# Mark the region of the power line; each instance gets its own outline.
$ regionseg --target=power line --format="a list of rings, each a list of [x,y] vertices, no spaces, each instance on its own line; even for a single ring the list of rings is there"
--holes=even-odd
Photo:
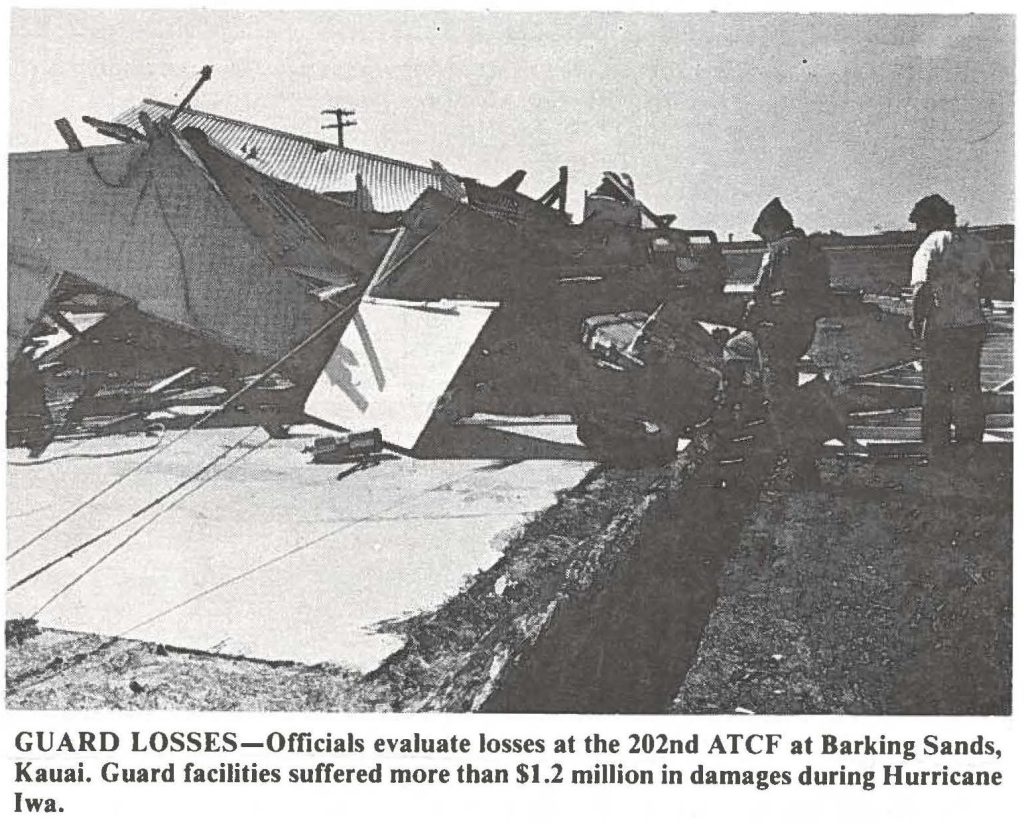
[[[47,667],[44,672],[38,669],[24,674],[11,681],[8,685],[8,692],[13,693],[34,675],[43,675],[35,684],[51,679],[81,663],[90,657],[112,647],[129,634],[208,595],[281,560],[297,553],[325,539],[362,523],[374,519],[375,515],[351,521],[339,528],[297,546],[251,569],[220,582],[130,627],[103,641],[89,652],[79,654],[55,667]],[[412,498],[396,502],[393,506],[384,508],[381,513],[393,510],[402,504],[418,500],[434,489],[427,489]],[[472,470],[456,477],[451,483],[456,482],[473,474],[477,470]]]
[[[269,436],[260,443],[251,447],[217,472],[208,477],[147,520],[55,593],[32,613],[31,617],[36,618],[47,607],[72,588],[113,555],[128,544],[151,524],[192,495],[262,447],[271,440]],[[238,442],[227,448],[221,457],[225,456],[234,449],[247,437],[255,431],[255,426]]]
[[[32,670],[10,679],[8,683],[8,692],[12,694],[32,676],[44,675],[36,684],[51,679],[83,662],[90,657],[112,647],[122,639],[119,635],[105,640],[89,652],[80,654],[63,661],[59,659],[49,666]],[[103,557],[96,562],[86,571],[36,610],[32,617],[35,618],[47,606],[63,594],[114,552],[134,537],[160,515],[156,515]],[[270,437],[243,454],[175,502],[177,504],[209,482],[269,442]]]
[[[411,498],[407,498],[396,501],[393,505],[384,508],[364,517],[351,520],[336,528],[301,543],[249,569],[231,576],[196,593],[180,602],[157,613],[127,629],[118,633],[118,637],[124,637],[219,590],[229,586],[251,575],[305,550],[327,539],[364,523],[376,520],[380,515],[417,501],[434,490],[426,489]],[[452,484],[475,473],[475,469],[460,475],[448,483]],[[499,482],[495,480],[490,486],[494,486]]]
[[[99,453],[70,452],[56,455],[43,459],[32,461],[7,461],[7,466],[26,467],[35,467],[59,461],[72,459],[81,460],[107,459],[113,457],[119,457],[146,452],[159,448],[163,433],[157,442],[138,448]],[[13,554],[6,557],[12,558]]]
[[[95,534],[90,538],[80,543],[62,555],[42,565],[10,586],[7,591],[12,592],[58,564],[70,559],[84,549],[108,536],[162,502],[186,486],[228,455],[259,427],[253,427],[237,441],[194,473],[169,490],[107,529]]]
[[[341,308],[311,334],[268,367],[253,380],[234,393],[214,409],[203,415],[134,467],[114,479],[90,497],[78,505],[24,543],[6,557],[7,561],[15,557],[126,480],[162,453],[225,409],[242,395],[263,381],[284,363],[323,333],[361,300],[361,295]]]

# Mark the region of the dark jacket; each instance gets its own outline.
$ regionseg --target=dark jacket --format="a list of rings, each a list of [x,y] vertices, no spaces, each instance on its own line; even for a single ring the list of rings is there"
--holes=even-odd
[[[811,321],[826,314],[826,303],[829,291],[829,273],[828,262],[824,255],[807,237],[803,230],[795,228],[788,231],[778,240],[770,244],[762,262],[755,288],[755,310],[761,319],[777,322],[788,318]]]

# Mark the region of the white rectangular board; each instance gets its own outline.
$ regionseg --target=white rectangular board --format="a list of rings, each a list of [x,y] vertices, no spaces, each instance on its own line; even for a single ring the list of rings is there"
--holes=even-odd
[[[439,400],[467,356],[498,304],[446,301],[429,304],[371,298],[365,299],[310,393],[304,411],[318,419],[353,431],[379,427],[386,442],[412,449],[430,419]]]

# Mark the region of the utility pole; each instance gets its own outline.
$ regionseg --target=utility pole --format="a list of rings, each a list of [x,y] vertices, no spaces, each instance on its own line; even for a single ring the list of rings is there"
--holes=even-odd
[[[322,129],[337,129],[338,134],[337,138],[339,148],[344,148],[344,128],[357,125],[357,121],[346,119],[355,115],[355,110],[337,108],[322,110],[322,115],[334,115],[336,122],[321,126]]]

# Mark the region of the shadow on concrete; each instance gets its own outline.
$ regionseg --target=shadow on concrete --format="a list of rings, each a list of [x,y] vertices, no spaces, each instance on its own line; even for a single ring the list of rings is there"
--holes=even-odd
[[[589,451],[581,445],[559,443],[476,425],[452,425],[434,421],[427,428],[421,436],[412,452],[413,457],[424,459],[488,459],[506,461],[537,460],[594,461]]]

